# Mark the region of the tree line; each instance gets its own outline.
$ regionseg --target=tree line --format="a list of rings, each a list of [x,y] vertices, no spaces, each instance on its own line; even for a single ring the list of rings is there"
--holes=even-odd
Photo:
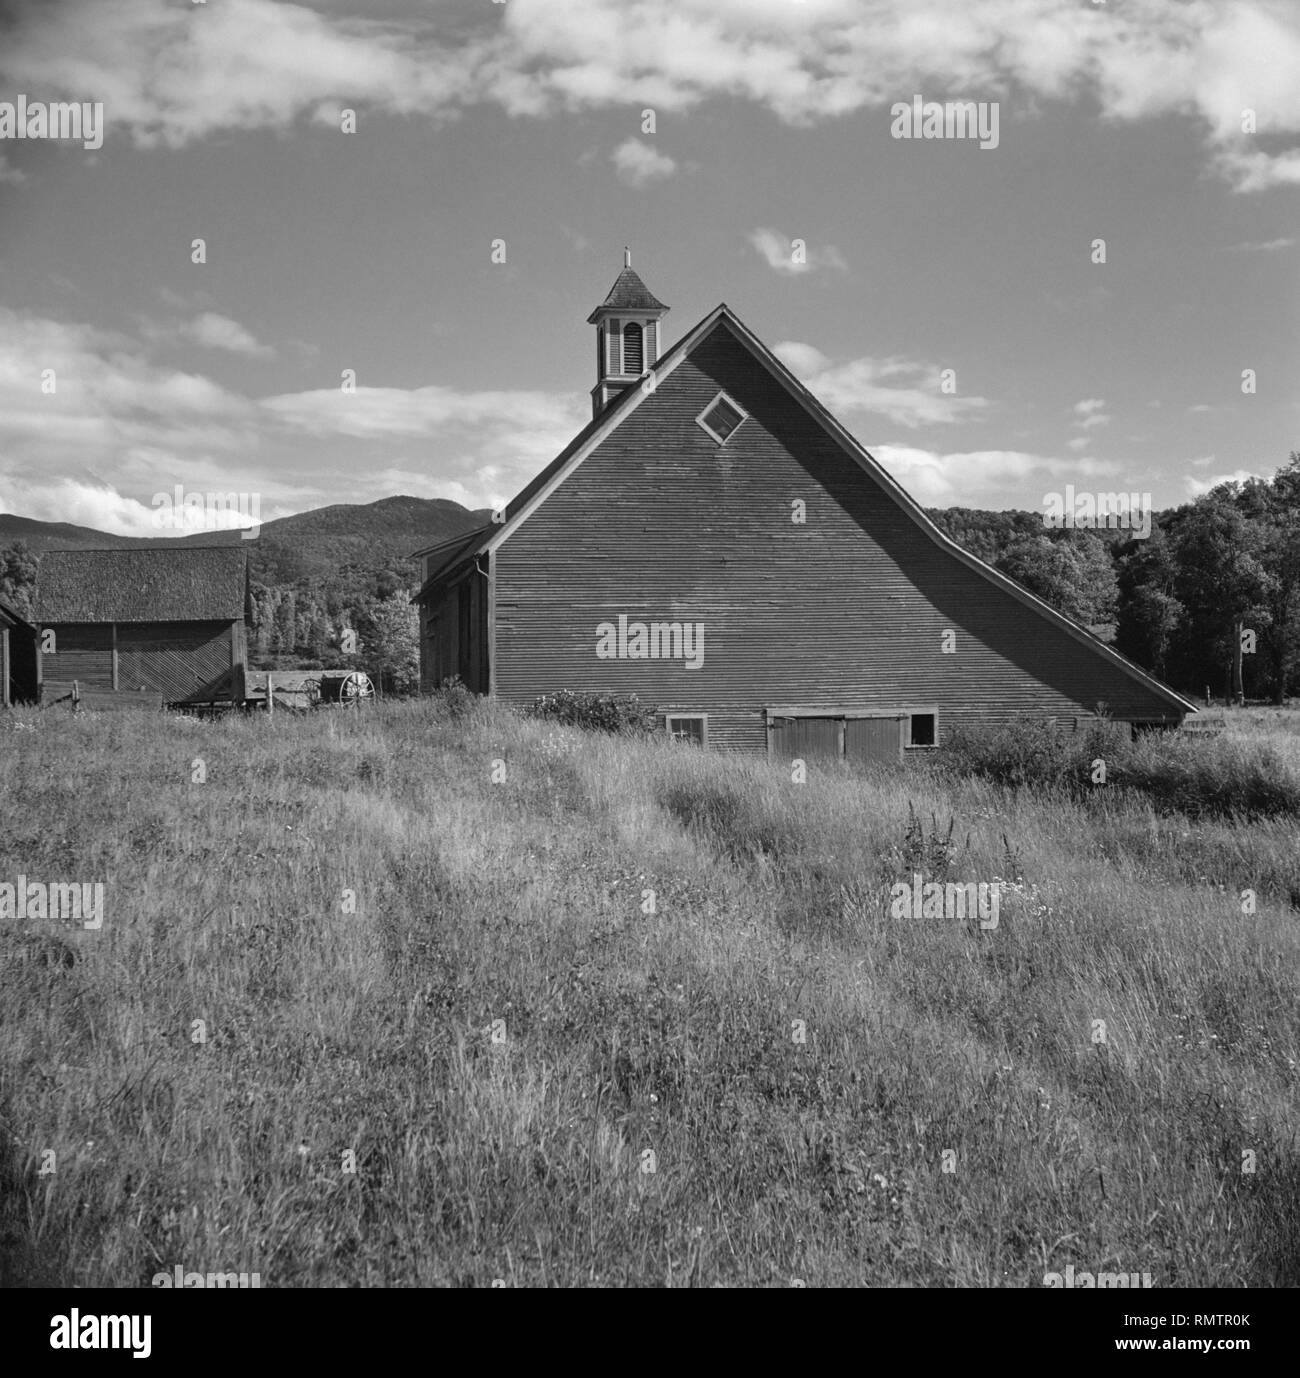
[[[1223,483],[1193,502],[1153,515],[1149,537],[1142,539],[1123,529],[1046,529],[1042,514],[951,508],[929,514],[952,539],[1103,639],[1144,668],[1188,696],[1265,699],[1281,705],[1300,685],[1300,454],[1296,451],[1272,478]],[[419,611],[410,601],[416,574],[409,560],[374,568],[356,563],[291,583],[254,583],[250,661],[256,669],[362,668],[378,680],[384,693],[407,693],[418,688]],[[0,600],[29,617],[38,557],[20,542],[0,551]]]

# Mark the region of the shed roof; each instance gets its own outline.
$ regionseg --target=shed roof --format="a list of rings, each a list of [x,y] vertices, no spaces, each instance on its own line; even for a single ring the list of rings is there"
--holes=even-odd
[[[40,559],[33,609],[33,617],[39,624],[177,621],[235,621],[244,619],[249,609],[247,555],[243,548],[228,546],[167,549],[102,549],[47,551]]]

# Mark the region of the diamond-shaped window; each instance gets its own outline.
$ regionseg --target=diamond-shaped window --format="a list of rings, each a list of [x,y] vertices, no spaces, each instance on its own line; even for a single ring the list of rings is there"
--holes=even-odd
[[[725,444],[746,418],[747,414],[724,393],[720,393],[697,418],[697,422],[720,444]]]

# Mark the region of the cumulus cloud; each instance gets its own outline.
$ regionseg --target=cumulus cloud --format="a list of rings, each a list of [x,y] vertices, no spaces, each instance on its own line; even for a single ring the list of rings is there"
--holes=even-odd
[[[779,342],[773,351],[836,417],[859,415],[877,416],[909,429],[930,424],[948,424],[984,414],[992,404],[984,397],[947,394],[940,391],[942,369],[937,365],[892,356],[878,359],[867,357],[836,363],[810,345],[799,342]]]
[[[848,268],[842,253],[832,245],[809,246],[803,237],[790,238],[773,229],[759,227],[748,235],[749,242],[772,269],[782,274],[797,275],[812,272],[826,267],[843,271]]]
[[[627,185],[639,189],[657,180],[668,178],[675,173],[678,164],[669,156],[661,153],[647,143],[634,137],[629,137],[613,151],[612,158],[618,177]]]
[[[185,325],[183,332],[192,342],[207,348],[255,357],[272,357],[275,351],[268,346],[260,344],[253,335],[236,321],[213,312],[204,312]]]
[[[340,107],[441,119],[483,101],[525,116],[638,104],[680,112],[717,96],[749,101],[794,124],[831,119],[931,90],[1097,102],[1104,118],[1131,122],[1176,114],[1196,119],[1215,170],[1243,192],[1300,183],[1300,151],[1260,145],[1249,123],[1270,140],[1300,135],[1300,12],[1291,0],[1146,0],[1131,5],[1089,6],[1073,0],[993,0],[963,7],[946,0],[810,0],[676,0],[519,0],[438,14],[436,24],[407,7],[372,6],[364,19],[277,0],[228,0],[200,7],[159,0],[16,0],[0,58],[0,86],[70,98],[94,94],[110,113],[109,136],[124,132],[138,143],[178,146],[220,131],[287,127],[302,117],[337,126]]]
[[[1076,417],[1075,424],[1084,429],[1107,425],[1111,420],[1111,415],[1105,411],[1106,404],[1104,399],[1096,398],[1086,398],[1073,405],[1073,410]]]
[[[1186,494],[1193,499],[1202,496],[1221,484],[1229,482],[1243,483],[1251,479],[1267,478],[1271,476],[1240,468],[1228,473],[1223,473],[1201,479],[1191,476],[1184,477],[1183,484]]]
[[[989,506],[996,503],[1040,512],[1043,495],[1061,483],[1114,475],[1119,469],[1114,463],[1089,460],[1067,460],[1020,451],[996,450],[943,453],[912,447],[885,444],[869,446],[870,452],[915,500],[927,507],[968,506]]]
[[[210,379],[149,361],[147,344],[126,334],[0,308],[0,509],[48,521],[69,521],[122,535],[157,535],[150,498],[179,484],[190,490],[258,492],[264,521],[312,506],[373,500],[397,491],[449,497],[475,508],[517,491],[566,444],[583,424],[586,410],[581,397],[532,391],[459,391],[450,387],[329,389],[254,398],[231,391]],[[224,327],[208,334],[226,338]],[[55,391],[42,391],[48,377]]]

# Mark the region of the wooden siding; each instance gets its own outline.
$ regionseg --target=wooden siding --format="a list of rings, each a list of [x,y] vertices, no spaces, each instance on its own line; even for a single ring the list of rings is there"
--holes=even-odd
[[[647,320],[644,327],[645,349],[645,361],[647,367],[653,367],[659,357],[659,339],[658,335],[659,323],[656,319]]]
[[[42,652],[44,686],[43,699],[56,698],[71,692],[74,680],[88,688],[111,690],[115,688],[113,680],[113,635],[111,626],[104,624],[57,624],[50,628],[54,634],[54,652]]]
[[[900,710],[920,702],[937,706],[939,736],[960,723],[1093,713],[1100,701],[1115,718],[1177,720],[1177,710],[1106,659],[938,546],[720,323],[495,552],[494,688],[505,700],[522,701],[561,689],[634,692],[663,711],[708,712],[711,744],[760,750],[766,746],[765,706],[776,703]],[[598,659],[597,626],[621,615],[633,620],[701,623],[705,657],[699,670],[672,659]],[[721,388],[749,413],[725,446],[719,446],[694,420]],[[807,505],[804,524],[790,520],[796,499]],[[943,653],[944,632],[955,632],[955,654]]]
[[[157,698],[169,702],[228,696],[236,686],[231,675],[241,672],[245,663],[245,630],[242,622],[165,622],[110,624],[54,624],[56,655],[44,655],[44,702],[71,694],[74,681],[84,690],[142,695],[142,703]]]
[[[488,625],[487,608],[489,593],[488,580],[475,570],[442,591],[442,597],[422,608],[420,650],[421,686],[427,693],[455,675],[473,692],[485,693],[489,691]]]

